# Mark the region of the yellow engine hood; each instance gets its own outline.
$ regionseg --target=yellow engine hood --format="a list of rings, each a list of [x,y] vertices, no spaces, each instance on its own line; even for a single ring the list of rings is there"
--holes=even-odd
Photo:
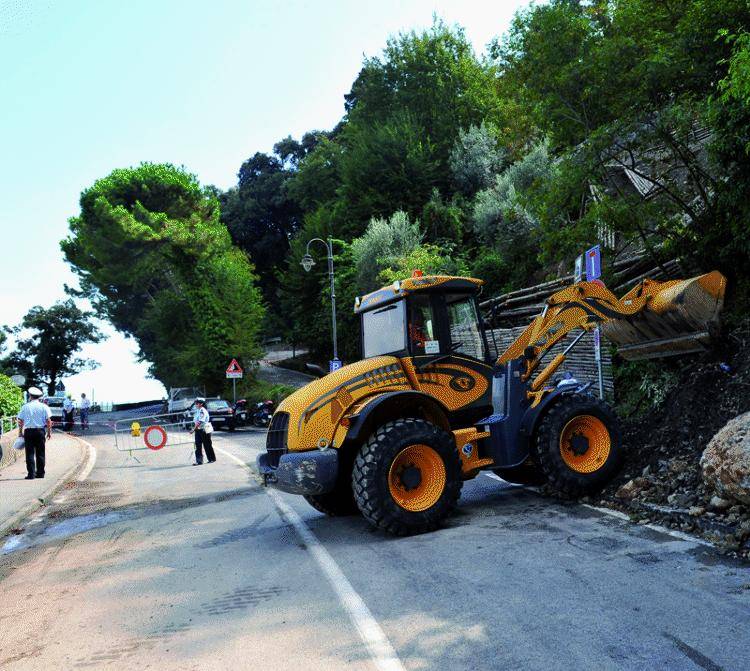
[[[350,407],[363,398],[385,391],[407,390],[412,388],[398,358],[390,356],[379,356],[353,363],[308,384],[287,397],[278,407],[277,412],[285,412],[289,414],[287,445],[290,451],[308,450],[325,446],[340,447],[333,444],[333,437],[342,418]]]

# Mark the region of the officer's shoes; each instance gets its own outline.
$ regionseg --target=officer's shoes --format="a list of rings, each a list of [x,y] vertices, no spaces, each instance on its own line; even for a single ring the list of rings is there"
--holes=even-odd
[[[27,475],[24,479],[28,480],[32,480],[36,478],[35,477],[34,475]]]

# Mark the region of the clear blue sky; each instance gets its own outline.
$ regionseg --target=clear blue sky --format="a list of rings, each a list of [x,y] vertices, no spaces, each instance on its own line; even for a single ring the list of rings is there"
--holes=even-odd
[[[62,259],[58,242],[67,235],[67,218],[77,213],[79,192],[115,168],[151,161],[184,165],[204,183],[226,188],[234,184],[240,163],[256,151],[269,151],[276,141],[288,135],[299,137],[307,130],[331,128],[343,115],[343,99],[361,66],[363,56],[378,55],[390,34],[431,25],[433,14],[463,26],[479,54],[493,37],[506,31],[515,9],[527,3],[519,0],[495,1],[381,0],[377,2],[221,0],[205,1],[101,1],[0,0],[0,259],[0,324],[16,324],[31,305],[49,305],[64,296],[63,283],[76,285],[75,277]],[[145,366],[135,363],[136,345],[108,329],[109,341],[85,348],[84,355],[99,360],[101,367],[65,381],[75,395],[94,389],[98,400],[127,400],[162,396],[163,388],[155,380],[145,380]]]

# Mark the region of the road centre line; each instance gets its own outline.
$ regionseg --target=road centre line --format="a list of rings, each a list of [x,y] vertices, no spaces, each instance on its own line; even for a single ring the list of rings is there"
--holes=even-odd
[[[355,590],[333,558],[297,513],[287,504],[279,493],[272,489],[265,488],[266,492],[283,518],[292,525],[331,585],[369,651],[372,660],[379,671],[405,671],[403,666],[389,640],[363,600]],[[254,473],[247,463],[224,449],[216,447],[215,449],[231,459],[251,473]]]

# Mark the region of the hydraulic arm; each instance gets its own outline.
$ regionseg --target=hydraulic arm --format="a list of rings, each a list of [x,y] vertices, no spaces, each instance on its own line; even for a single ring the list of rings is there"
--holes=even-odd
[[[646,352],[645,356],[659,356],[700,350],[710,331],[716,327],[723,302],[726,278],[716,271],[689,280],[661,282],[645,279],[619,299],[600,282],[580,282],[560,290],[547,299],[544,309],[498,359],[498,365],[523,356],[526,364],[523,380],[528,380],[539,366],[546,353],[572,330],[579,328],[586,332],[600,325],[608,338],[630,353],[637,347]],[[580,335],[564,352],[556,355],[530,384],[530,392],[538,392],[565,360],[567,353],[578,340]],[[643,356],[630,356],[626,358],[643,358]]]

